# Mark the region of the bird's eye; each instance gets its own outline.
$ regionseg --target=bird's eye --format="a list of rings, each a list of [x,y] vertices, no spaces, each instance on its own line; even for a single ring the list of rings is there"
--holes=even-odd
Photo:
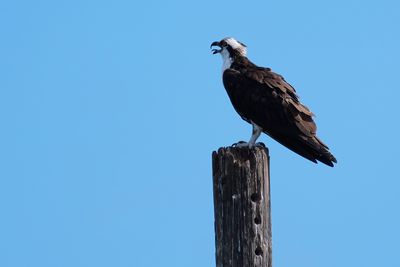
[[[226,47],[227,45],[228,44],[224,41],[222,42],[221,43],[221,47]]]

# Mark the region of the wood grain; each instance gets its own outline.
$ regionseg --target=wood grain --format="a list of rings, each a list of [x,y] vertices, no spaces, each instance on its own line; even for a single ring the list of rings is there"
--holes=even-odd
[[[271,217],[269,169],[269,159],[268,150],[263,147],[244,148],[226,147],[212,153],[213,176],[214,208],[215,221],[216,267],[272,267]]]

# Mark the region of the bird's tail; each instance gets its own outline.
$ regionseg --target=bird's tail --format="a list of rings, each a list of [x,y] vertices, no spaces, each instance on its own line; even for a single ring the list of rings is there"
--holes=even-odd
[[[319,161],[329,166],[333,167],[337,161],[335,157],[330,153],[328,146],[321,141],[316,135],[310,136],[298,136],[295,138],[282,135],[278,135],[274,136],[273,134],[269,133],[268,134],[280,143],[301,156],[315,163]]]
[[[299,142],[293,142],[297,150],[298,151],[292,150],[302,156],[316,163],[319,161],[329,166],[333,167],[334,163],[338,163],[336,159],[329,150],[328,146],[321,141],[316,135],[312,136],[313,137],[308,137],[300,138]]]
[[[337,160],[329,150],[329,147],[325,144],[316,136],[314,136],[314,137],[316,141],[320,146],[315,152],[316,152],[316,159],[321,162],[329,166],[333,167],[335,165],[332,163],[337,163]]]

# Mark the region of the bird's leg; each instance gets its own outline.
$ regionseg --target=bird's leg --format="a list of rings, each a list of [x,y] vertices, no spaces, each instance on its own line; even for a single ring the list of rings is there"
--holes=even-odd
[[[252,127],[253,125],[252,131],[252,135],[248,143],[248,145],[250,148],[254,146],[256,141],[262,132],[262,128],[257,125],[253,122],[252,123]]]
[[[248,143],[241,141],[233,145],[233,146],[240,147],[247,147],[252,148],[252,147],[257,144],[255,143],[258,138],[262,132],[262,128],[255,124],[256,123],[251,122],[252,124],[252,135]]]

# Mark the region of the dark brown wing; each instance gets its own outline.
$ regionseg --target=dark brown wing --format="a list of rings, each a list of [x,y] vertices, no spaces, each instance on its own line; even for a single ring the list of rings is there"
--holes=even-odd
[[[283,145],[302,156],[314,162],[320,161],[330,166],[336,161],[333,155],[328,151],[328,147],[316,136],[317,127],[312,118],[313,114],[305,105],[301,104],[294,88],[283,79],[283,77],[265,68],[256,67],[252,68],[229,69],[224,72],[223,77],[224,85],[235,109],[245,121],[252,121],[263,128],[264,132]]]

